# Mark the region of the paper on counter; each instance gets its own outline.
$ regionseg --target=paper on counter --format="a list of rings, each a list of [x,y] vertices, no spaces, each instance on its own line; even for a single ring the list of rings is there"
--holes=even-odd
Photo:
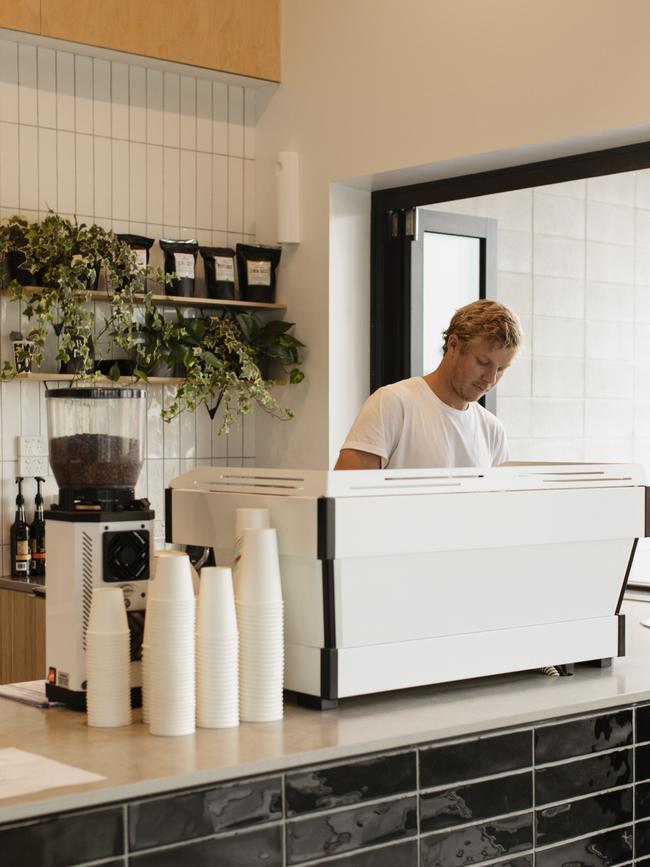
[[[6,698],[35,707],[44,708],[60,706],[63,703],[49,701],[45,692],[45,682],[42,678],[41,680],[0,685],[0,697]]]
[[[0,749],[0,799],[7,798],[58,787],[81,784],[103,780],[105,777],[70,766],[42,756],[14,748]]]

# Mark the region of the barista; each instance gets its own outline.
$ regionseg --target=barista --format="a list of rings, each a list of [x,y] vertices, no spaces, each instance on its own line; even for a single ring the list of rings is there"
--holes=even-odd
[[[364,403],[343,444],[335,469],[362,469],[491,466],[502,463],[509,458],[505,432],[502,423],[477,401],[497,384],[514,359],[523,339],[518,316],[502,304],[488,300],[477,300],[457,310],[443,334],[443,358],[435,370],[423,376],[409,378],[377,389]]]

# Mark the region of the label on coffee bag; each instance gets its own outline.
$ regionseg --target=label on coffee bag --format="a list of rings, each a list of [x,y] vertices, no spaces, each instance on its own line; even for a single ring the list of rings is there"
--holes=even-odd
[[[179,278],[189,278],[193,279],[195,275],[195,262],[193,254],[187,253],[174,253],[175,270]]]
[[[134,249],[133,251],[135,255],[136,263],[138,267],[143,270],[147,267],[147,249]]]
[[[247,269],[248,285],[271,286],[271,262],[267,260],[247,260]]]
[[[234,259],[231,257],[214,256],[215,268],[215,276],[217,281],[234,282]]]

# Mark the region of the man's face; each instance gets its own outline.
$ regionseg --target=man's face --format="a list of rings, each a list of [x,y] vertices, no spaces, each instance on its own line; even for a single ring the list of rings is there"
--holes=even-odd
[[[450,335],[447,350],[449,377],[451,387],[461,400],[468,402],[476,401],[493,388],[498,382],[515,357],[517,350],[513,348],[505,349],[501,344],[487,341],[482,338],[478,338],[465,342],[460,341],[456,335]]]

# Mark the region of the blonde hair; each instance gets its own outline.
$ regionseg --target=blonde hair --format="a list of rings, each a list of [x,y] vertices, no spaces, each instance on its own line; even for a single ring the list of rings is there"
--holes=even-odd
[[[443,355],[447,352],[449,336],[456,334],[462,345],[475,338],[480,338],[491,343],[499,343],[503,349],[519,348],[523,342],[523,336],[520,323],[517,315],[504,305],[497,302],[485,299],[481,299],[464,306],[456,311],[443,335]]]

